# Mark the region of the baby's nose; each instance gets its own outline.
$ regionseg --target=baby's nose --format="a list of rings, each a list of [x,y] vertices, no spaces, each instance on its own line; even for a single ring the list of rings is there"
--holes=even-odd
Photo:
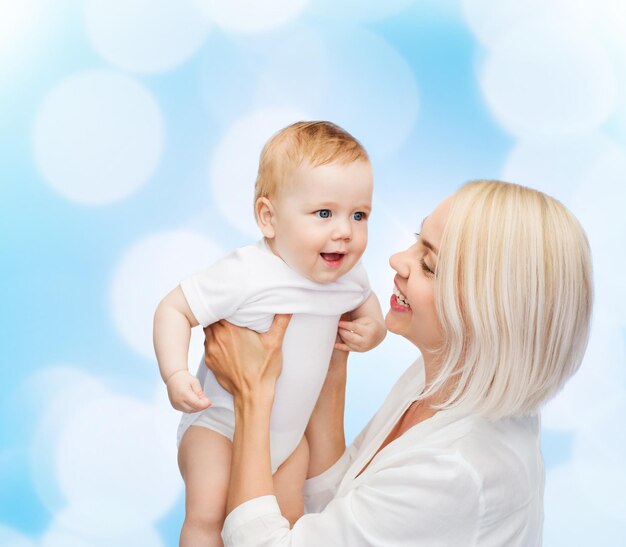
[[[352,228],[349,221],[337,221],[334,228],[334,234],[335,238],[342,239],[351,239],[352,232]]]

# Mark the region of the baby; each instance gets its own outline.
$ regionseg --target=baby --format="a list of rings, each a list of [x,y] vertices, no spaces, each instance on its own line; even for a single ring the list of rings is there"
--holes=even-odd
[[[202,362],[195,377],[186,368],[191,328],[224,320],[262,332],[268,331],[275,313],[293,313],[283,344],[283,367],[276,389],[270,427],[271,461],[276,496],[284,515],[293,523],[302,512],[303,488],[308,466],[308,448],[304,433],[325,378],[333,347],[347,351],[366,351],[381,343],[386,331],[379,303],[369,286],[367,276],[360,260],[368,240],[367,220],[371,210],[373,176],[368,156],[361,144],[345,130],[329,122],[299,122],[282,129],[267,142],[261,154],[255,190],[255,216],[264,238],[256,244],[237,249],[206,269],[185,280],[161,301],[154,316],[154,343],[159,367],[173,407],[184,412],[178,432],[179,464],[186,488],[186,514],[179,545],[221,545],[220,532],[224,521],[234,423],[233,400]],[[350,312],[350,321],[339,321],[343,313]]]

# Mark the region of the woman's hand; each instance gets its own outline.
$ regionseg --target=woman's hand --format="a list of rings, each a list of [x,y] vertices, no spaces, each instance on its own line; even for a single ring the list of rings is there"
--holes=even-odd
[[[249,329],[235,326],[223,320],[213,324],[205,328],[205,364],[215,375],[219,383],[236,398],[254,393],[261,389],[273,392],[275,384],[282,369],[282,343],[286,329],[291,319],[291,315],[276,315],[269,331],[265,333],[258,333]]]
[[[263,334],[222,321],[205,328],[205,362],[222,386],[233,394],[235,417],[235,430],[233,438],[230,480],[226,506],[227,514],[240,504],[253,498],[273,494],[273,485],[270,453],[269,426],[276,381],[282,370],[282,341],[291,315],[276,315],[269,331]]]

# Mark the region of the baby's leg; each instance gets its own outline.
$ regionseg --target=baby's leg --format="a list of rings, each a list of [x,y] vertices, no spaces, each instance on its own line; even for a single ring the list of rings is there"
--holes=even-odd
[[[227,495],[230,471],[232,446],[230,440],[220,434],[205,427],[191,426],[185,433],[179,447],[178,458],[179,467],[185,484],[186,494],[185,506],[186,512],[180,538],[180,547],[195,547],[200,546],[222,547],[221,531],[225,517]]]
[[[304,512],[304,484],[308,468],[309,453],[309,449],[306,437],[303,437],[301,441],[294,451],[289,457],[277,470],[273,477],[275,494],[283,516],[289,520],[291,528]]]

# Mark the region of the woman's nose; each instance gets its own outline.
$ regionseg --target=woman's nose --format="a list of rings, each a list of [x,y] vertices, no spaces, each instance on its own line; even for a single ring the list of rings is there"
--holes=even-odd
[[[407,262],[406,251],[402,251],[394,254],[389,258],[389,263],[392,269],[396,271],[399,275],[403,277],[408,278],[409,274],[409,267]]]

